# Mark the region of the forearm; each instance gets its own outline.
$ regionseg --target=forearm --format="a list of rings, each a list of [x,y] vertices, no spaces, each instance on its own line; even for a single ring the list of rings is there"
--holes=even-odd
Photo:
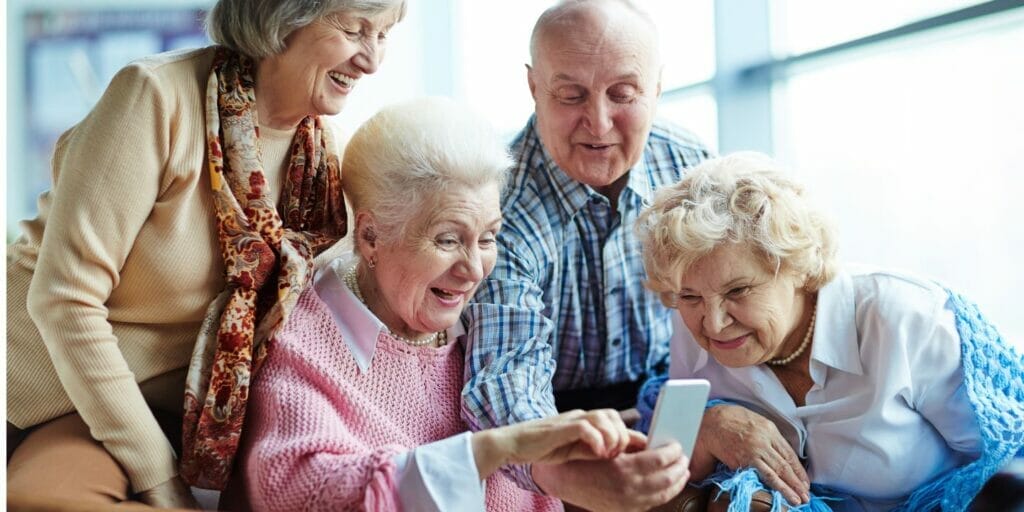
[[[589,491],[593,490],[592,485],[599,483],[593,479],[589,481],[576,478],[581,474],[574,470],[576,463],[570,462],[559,464],[534,464],[531,469],[531,477],[540,491],[549,496],[574,504],[585,503]]]
[[[523,274],[519,266],[499,264],[491,278],[486,281],[464,313],[468,333],[466,363],[466,383],[462,395],[462,416],[472,431],[479,431],[546,417],[557,414],[551,387],[554,367],[550,337],[553,329],[551,321],[538,310],[543,292],[536,286],[534,277]],[[523,489],[539,492],[530,475],[530,465],[507,465],[502,470]]]
[[[565,470],[564,464],[539,464],[531,466],[531,477],[539,489],[546,494],[558,498],[564,498],[562,484],[566,483],[566,477],[569,476]]]
[[[246,472],[254,508],[271,511],[287,511],[313,509],[336,510],[346,509],[393,510],[398,494],[395,455],[402,451],[394,447],[382,447],[369,452],[338,454],[304,442],[294,444],[282,450],[258,451],[246,463]]]
[[[506,332],[500,330],[501,323],[494,320],[502,316],[490,311],[490,307],[479,305],[470,307],[472,317],[482,317],[470,326],[466,362],[466,382],[462,395],[463,416],[473,430],[498,427],[549,416],[556,413],[551,386],[554,369],[551,349],[546,336],[531,336],[513,329]],[[529,323],[521,319],[508,322]]]
[[[717,465],[718,461],[712,454],[700,437],[706,435],[714,435],[701,433],[694,446],[693,453],[690,458],[690,464],[689,468],[692,481],[697,482],[704,480],[713,473]]]
[[[477,469],[481,480],[485,480],[507,462],[509,451],[506,441],[498,429],[491,429],[472,433],[471,444]]]
[[[153,415],[115,338],[110,332],[110,326],[100,314],[72,304],[53,304],[45,306],[46,315],[40,315],[37,302],[34,315],[50,354],[52,363],[63,388],[93,435],[125,469],[133,490],[137,492],[149,489],[177,475],[176,462],[172,448]]]
[[[463,395],[462,415],[470,429],[479,433],[509,425],[551,416],[557,414],[549,389],[532,389],[522,393],[516,393],[512,396],[502,397],[498,394],[500,389],[517,389],[508,376],[501,376],[498,384],[492,382],[470,389],[469,384]],[[509,465],[497,464],[509,478],[516,482],[519,487],[532,492],[541,492],[533,481],[530,464],[515,464]],[[488,457],[483,466],[478,464],[484,474],[489,461],[494,457]]]

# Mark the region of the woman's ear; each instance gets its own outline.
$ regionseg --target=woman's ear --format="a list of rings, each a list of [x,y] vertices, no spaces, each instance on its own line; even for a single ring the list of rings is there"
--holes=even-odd
[[[379,245],[379,240],[376,223],[372,214],[368,212],[360,212],[356,214],[356,224],[354,234],[354,246],[357,253],[366,261],[371,261],[375,258]]]

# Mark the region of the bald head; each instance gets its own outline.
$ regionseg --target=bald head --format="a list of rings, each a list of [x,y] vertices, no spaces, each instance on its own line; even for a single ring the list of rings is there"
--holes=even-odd
[[[627,0],[568,0],[544,12],[537,23],[531,40],[532,64],[526,68],[529,87],[535,102],[536,129],[544,148],[561,170],[574,180],[590,186],[615,201],[626,181],[625,175],[641,158],[650,132],[660,90],[660,62],[657,50],[657,37],[652,20]]]
[[[563,0],[547,10],[538,18],[532,33],[530,43],[531,64],[536,66],[546,45],[557,44],[558,40],[571,39],[583,44],[600,45],[609,33],[617,33],[621,35],[618,39],[630,39],[636,45],[644,49],[651,59],[650,65],[655,69],[660,68],[660,58],[656,26],[650,16],[630,0]]]

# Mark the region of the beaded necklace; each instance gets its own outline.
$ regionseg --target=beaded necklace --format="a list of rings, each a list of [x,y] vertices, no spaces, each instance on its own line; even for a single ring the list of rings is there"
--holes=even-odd
[[[796,351],[786,357],[767,361],[766,363],[770,365],[779,366],[785,365],[797,358],[806,350],[812,340],[816,316],[816,307],[812,312],[812,315],[808,329],[801,344]]]

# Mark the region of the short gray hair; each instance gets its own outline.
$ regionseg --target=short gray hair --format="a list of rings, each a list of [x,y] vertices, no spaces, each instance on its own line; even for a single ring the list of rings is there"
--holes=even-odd
[[[399,20],[404,16],[407,0],[219,0],[207,14],[205,24],[207,33],[213,42],[257,60],[281,53],[285,47],[284,40],[294,31],[338,11],[351,11],[375,14],[395,9]]]
[[[650,36],[654,45],[651,50],[655,64],[660,64],[660,57],[657,40],[657,26],[650,14],[631,0],[562,0],[542,13],[534,25],[530,40],[530,52],[531,64],[535,64],[538,59],[539,47],[542,37],[550,29],[557,27],[563,28],[580,22],[580,14],[589,9],[603,9],[610,5],[622,7],[631,12],[641,21],[648,26]]]
[[[512,162],[504,141],[483,117],[450,99],[431,97],[411,100],[384,108],[358,128],[347,145],[343,161],[343,188],[356,215],[362,210],[371,213],[378,224],[376,235],[387,242],[406,237],[407,227],[423,224],[412,220],[419,218],[428,218],[433,199],[454,188],[478,188],[492,183],[503,189]]]
[[[835,276],[837,265],[835,232],[829,220],[808,198],[803,187],[786,175],[775,161],[760,153],[741,152],[707,161],[689,170],[682,181],[657,192],[653,204],[642,212],[637,222],[637,229],[641,240],[648,287],[662,294],[662,301],[671,305],[681,279],[696,262],[719,246],[727,243],[748,244],[769,270],[784,271],[806,278],[805,289],[810,292],[817,291]]]

